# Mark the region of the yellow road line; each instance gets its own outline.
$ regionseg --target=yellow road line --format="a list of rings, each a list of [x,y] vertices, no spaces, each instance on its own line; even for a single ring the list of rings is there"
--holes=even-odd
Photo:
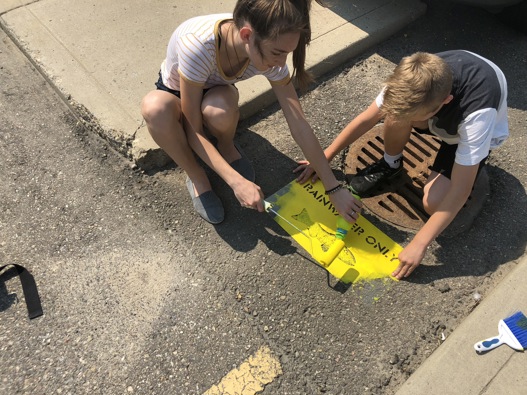
[[[273,381],[273,379],[282,374],[282,369],[278,358],[273,355],[271,351],[267,346],[263,346],[245,361],[237,368],[231,371],[216,385],[207,390],[203,395],[253,395],[263,390],[265,386]]]

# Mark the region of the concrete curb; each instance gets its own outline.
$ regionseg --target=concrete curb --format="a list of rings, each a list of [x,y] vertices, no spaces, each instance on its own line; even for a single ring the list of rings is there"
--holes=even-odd
[[[458,394],[471,395],[505,395],[526,393],[527,383],[526,354],[503,345],[485,354],[478,355],[473,347],[476,342],[498,334],[498,322],[517,311],[522,311],[527,314],[527,286],[525,282],[527,275],[527,254],[517,260],[517,265],[481,303],[425,361],[398,391],[396,395],[413,395],[417,394],[438,395]]]

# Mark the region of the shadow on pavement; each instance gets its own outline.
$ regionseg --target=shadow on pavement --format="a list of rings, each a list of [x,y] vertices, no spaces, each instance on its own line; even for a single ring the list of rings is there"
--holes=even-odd
[[[8,309],[19,301],[18,294],[14,292],[9,294],[7,288],[6,283],[12,279],[18,276],[15,268],[11,267],[4,270],[0,271],[0,313]]]
[[[443,278],[470,276],[484,276],[497,270],[501,265],[519,258],[523,255],[527,244],[527,232],[524,219],[527,215],[527,197],[525,189],[519,180],[499,167],[488,166],[491,185],[491,193],[482,211],[469,230],[452,238],[439,236],[436,241],[439,247],[434,253],[436,261],[444,263],[440,266],[433,266],[421,265],[409,281],[420,283],[428,283]]]
[[[294,245],[289,235],[267,214],[241,207],[229,186],[217,175],[210,170],[208,174],[215,189],[222,200],[225,208],[225,219],[223,223],[215,227],[216,232],[233,249],[240,252],[246,252],[252,250],[260,240],[271,250],[277,254],[282,256],[298,252],[300,248]],[[295,167],[296,163],[273,146],[270,142],[260,135],[251,131],[249,127],[242,127],[238,132],[236,139],[247,156],[251,160],[256,173],[256,184],[260,186],[265,196],[271,195],[294,178],[292,171]]]

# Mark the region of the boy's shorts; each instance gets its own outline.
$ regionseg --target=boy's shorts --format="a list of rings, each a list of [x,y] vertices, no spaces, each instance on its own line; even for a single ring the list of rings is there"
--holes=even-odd
[[[448,144],[443,141],[441,141],[435,160],[430,169],[450,179],[452,171],[455,161],[455,155],[457,150],[458,144]],[[418,133],[422,134],[426,134],[433,135],[428,129],[420,129],[414,128]],[[478,174],[486,163],[488,156],[479,163]]]

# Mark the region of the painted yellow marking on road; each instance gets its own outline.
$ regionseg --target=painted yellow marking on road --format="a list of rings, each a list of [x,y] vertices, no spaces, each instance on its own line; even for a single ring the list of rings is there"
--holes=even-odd
[[[278,358],[273,355],[271,351],[267,346],[262,346],[256,353],[251,356],[238,367],[227,374],[220,382],[209,389],[202,395],[253,395],[263,390],[265,386],[273,381],[273,379],[282,374],[282,369]]]

